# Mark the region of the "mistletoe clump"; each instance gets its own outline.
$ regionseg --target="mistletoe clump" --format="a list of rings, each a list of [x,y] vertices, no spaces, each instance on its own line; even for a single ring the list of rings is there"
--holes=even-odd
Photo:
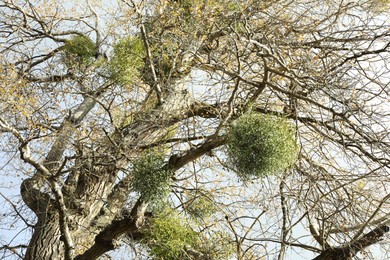
[[[228,137],[227,150],[230,163],[239,176],[244,180],[272,175],[279,173],[291,166],[295,161],[297,157],[298,147],[294,138],[292,124],[283,118],[256,113],[249,113],[240,117],[232,126],[231,131]]]
[[[134,191],[138,192],[145,201],[154,202],[159,202],[165,199],[169,195],[170,189],[171,180],[172,172],[164,168],[164,156],[156,152],[149,152],[144,155],[139,159],[133,163],[133,176],[132,187]]]
[[[64,47],[65,54],[67,58],[67,62],[71,62],[69,63],[76,62],[82,64],[88,65],[96,56],[98,49],[96,45],[88,36],[82,35],[77,35],[66,41]]]
[[[151,250],[151,254],[158,259],[182,259],[185,253],[185,249],[189,247],[196,247],[198,242],[198,234],[194,231],[186,224],[187,220],[183,217],[180,216],[171,209],[166,209],[157,216],[152,222],[151,226],[145,231],[145,241]]]
[[[118,42],[114,47],[114,54],[109,67],[111,75],[111,78],[120,84],[126,85],[127,84],[131,84],[134,80],[135,76],[139,75],[139,69],[144,66],[144,62],[145,50],[143,42],[140,38],[135,36],[131,36],[123,39]]]

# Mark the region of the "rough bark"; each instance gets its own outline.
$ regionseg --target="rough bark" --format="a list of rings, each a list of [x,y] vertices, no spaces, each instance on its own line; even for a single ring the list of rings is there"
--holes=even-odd
[[[63,248],[63,244],[60,239],[61,239],[61,235],[59,223],[58,218],[58,214],[53,216],[48,216],[39,218],[34,228],[34,232],[31,239],[24,259],[27,260],[52,259],[59,259],[63,258],[64,252]]]
[[[376,243],[381,240],[386,233],[390,231],[390,227],[385,225],[376,228],[368,233],[367,233],[360,238],[342,247],[333,248],[329,248],[323,251],[320,255],[312,260],[346,260],[351,259],[359,252],[365,248]]]

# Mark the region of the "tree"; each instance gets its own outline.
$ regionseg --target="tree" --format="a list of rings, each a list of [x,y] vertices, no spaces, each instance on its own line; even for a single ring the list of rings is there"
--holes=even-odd
[[[19,179],[22,205],[1,193],[13,214],[2,220],[4,228],[8,220],[27,227],[22,234],[31,235],[26,244],[15,245],[4,242],[1,248],[5,255],[17,255],[24,259],[96,259],[128,244],[134,257],[148,256],[160,259],[283,259],[297,250],[316,259],[356,259],[374,257],[370,250],[374,244],[386,252],[390,221],[389,170],[390,166],[389,73],[390,26],[386,11],[388,7],[385,1],[298,0],[242,1],[208,0],[200,1],[139,1],[123,0],[113,3],[101,1],[58,1],[0,0],[1,56],[1,108],[0,125],[3,174]]]

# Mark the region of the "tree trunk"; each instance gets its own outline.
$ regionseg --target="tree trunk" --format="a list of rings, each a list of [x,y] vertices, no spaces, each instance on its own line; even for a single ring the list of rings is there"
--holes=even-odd
[[[37,223],[34,228],[35,229],[31,239],[24,260],[35,260],[60,259],[64,259],[64,251],[63,242],[60,241],[61,236],[58,218],[58,216],[51,217],[46,217],[39,219]]]

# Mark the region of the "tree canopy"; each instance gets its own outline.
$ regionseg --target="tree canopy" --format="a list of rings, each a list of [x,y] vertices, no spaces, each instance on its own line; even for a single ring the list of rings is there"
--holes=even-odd
[[[129,0],[107,1],[0,0],[0,161],[1,229],[10,231],[0,235],[0,250],[3,258],[87,260],[122,255],[131,259],[373,259],[389,257],[390,205],[390,87],[390,37],[389,2],[380,0],[349,1],[339,0],[235,0],[190,0],[169,1]]]

